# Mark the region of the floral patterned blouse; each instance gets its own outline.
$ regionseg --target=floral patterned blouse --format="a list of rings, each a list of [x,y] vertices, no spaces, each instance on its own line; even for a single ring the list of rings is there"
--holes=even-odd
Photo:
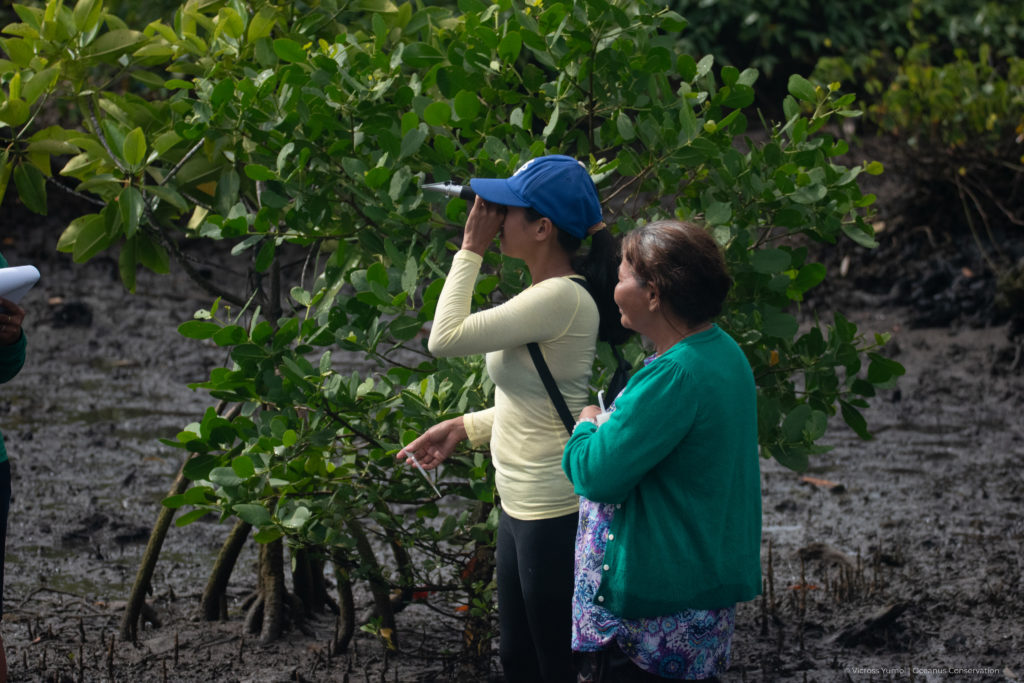
[[[573,610],[572,648],[576,651],[598,651],[606,648],[615,639],[622,651],[641,669],[665,678],[676,679],[701,679],[721,674],[728,668],[730,648],[735,622],[735,606],[713,610],[688,609],[677,614],[649,618],[631,619],[619,618],[593,601],[600,583],[609,527],[616,505],[596,503],[581,497],[575,557],[575,584],[572,604]]]

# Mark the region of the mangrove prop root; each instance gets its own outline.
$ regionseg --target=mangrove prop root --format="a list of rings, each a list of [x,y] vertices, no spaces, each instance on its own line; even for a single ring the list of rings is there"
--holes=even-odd
[[[263,615],[260,642],[266,644],[276,641],[284,630],[286,614],[286,593],[284,573],[283,541],[279,539],[260,546],[260,585],[263,598]]]
[[[162,506],[143,555],[132,591],[126,606],[120,628],[120,636],[122,640],[136,642],[137,631],[145,600],[165,537],[175,514],[176,510]],[[184,474],[184,461],[168,493],[168,497],[182,494],[188,488],[189,482]]]
[[[354,519],[347,519],[345,523],[348,530],[356,542],[356,549],[362,566],[367,570],[370,587],[377,613],[380,618],[380,633],[388,648],[398,649],[398,638],[394,613],[391,601],[389,584],[385,579],[365,531],[359,521]]]
[[[355,605],[348,565],[348,561],[340,550],[335,550],[332,556],[339,597],[334,639],[330,650],[333,655],[340,655],[347,651],[355,631]]]
[[[249,536],[252,526],[246,522],[238,520],[225,541],[218,556],[210,575],[200,603],[200,612],[201,618],[207,621],[226,620],[226,592],[229,581],[240,553]]]

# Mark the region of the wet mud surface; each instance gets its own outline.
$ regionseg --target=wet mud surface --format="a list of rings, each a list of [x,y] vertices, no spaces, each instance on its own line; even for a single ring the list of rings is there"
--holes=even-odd
[[[178,337],[173,330],[211,299],[179,275],[141,277],[137,295],[124,293],[112,261],[74,265],[47,246],[8,238],[1,247],[11,264],[36,262],[43,280],[26,298],[29,359],[21,375],[0,390],[0,420],[13,462],[15,497],[8,540],[3,634],[13,681],[449,681],[451,669],[438,653],[453,643],[438,639],[436,612],[414,606],[397,615],[407,648],[386,658],[374,637],[359,633],[349,656],[328,657],[326,644],[335,627],[330,616],[311,622],[311,635],[292,630],[278,643],[262,647],[244,633],[239,604],[255,583],[255,553],[249,544],[229,585],[229,622],[208,624],[194,618],[213,558],[230,527],[205,521],[169,531],[149,596],[158,623],[146,623],[135,644],[116,641],[121,616],[157,511],[181,464],[181,453],[162,444],[211,404],[204,395],[186,388],[224,361],[222,350]],[[834,299],[865,331],[892,332],[895,344],[889,353],[908,368],[897,389],[882,392],[866,414],[876,439],[862,442],[835,417],[826,441],[835,449],[815,459],[803,475],[763,462],[765,597],[739,607],[732,665],[725,681],[960,681],[1024,680],[1024,472],[1024,366],[1019,339],[1008,338],[1007,323],[986,327],[921,325],[921,310],[907,307],[896,294],[856,293]]]

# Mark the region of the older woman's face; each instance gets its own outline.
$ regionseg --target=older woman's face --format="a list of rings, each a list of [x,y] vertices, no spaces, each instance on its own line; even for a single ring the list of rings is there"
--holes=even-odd
[[[639,282],[633,269],[626,259],[621,260],[618,271],[618,282],[614,291],[614,299],[619,308],[621,324],[625,327],[643,334],[646,327],[646,322],[651,318],[651,296],[653,291],[649,285],[644,285]]]

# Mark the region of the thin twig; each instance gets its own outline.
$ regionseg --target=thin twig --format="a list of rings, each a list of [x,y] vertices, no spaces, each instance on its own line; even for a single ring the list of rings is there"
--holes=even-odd
[[[78,198],[98,206],[106,207],[107,203],[100,199],[80,192],[61,183],[55,177],[51,176],[46,178],[47,182],[65,192]]]
[[[119,170],[126,175],[130,175],[128,170],[121,162],[119,158],[115,155],[106,138],[99,123],[95,113],[92,107],[87,107],[88,115],[93,126],[95,134],[110,157],[112,161]]]
[[[995,264],[982,244],[973,220],[971,215],[971,211],[967,205],[967,198],[965,195],[965,189],[958,178],[955,182],[962,204],[966,221],[969,229],[982,257],[994,274],[999,272]]]
[[[171,170],[158,184],[158,186],[162,186],[169,180],[175,176],[179,171],[198,150],[201,149],[205,141],[201,140],[195,144]]]

